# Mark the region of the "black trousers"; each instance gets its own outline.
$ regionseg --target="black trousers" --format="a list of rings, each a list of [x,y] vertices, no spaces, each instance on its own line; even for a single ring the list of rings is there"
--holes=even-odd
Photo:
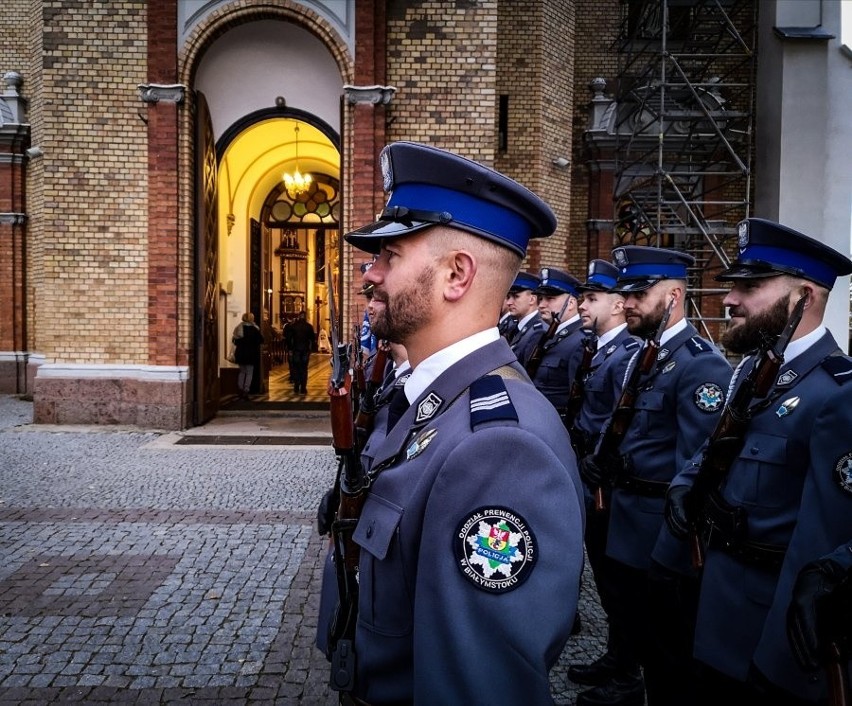
[[[696,703],[697,667],[693,656],[694,630],[698,592],[698,579],[671,572],[656,564],[647,570],[634,568],[612,559],[613,585],[617,594],[614,598],[611,619],[624,634],[643,668],[648,706],[682,706]]]
[[[619,672],[623,675],[632,675],[638,673],[639,661],[624,631],[624,626],[612,618],[614,603],[618,598],[617,572],[613,567],[613,560],[605,555],[610,512],[606,509],[599,511],[594,508],[594,501],[587,502],[585,541],[587,555],[600,601],[608,620],[607,650],[616,661]],[[587,501],[591,495],[586,489]]]

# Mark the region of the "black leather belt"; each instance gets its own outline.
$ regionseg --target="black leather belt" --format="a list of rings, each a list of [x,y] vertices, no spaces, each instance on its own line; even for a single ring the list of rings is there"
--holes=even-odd
[[[766,544],[747,540],[732,540],[726,537],[718,527],[708,520],[705,532],[707,546],[725,553],[746,564],[774,571],[779,570],[783,562],[786,552],[787,546]]]
[[[661,498],[665,498],[669,486],[669,482],[661,481],[652,481],[633,475],[619,474],[616,479],[615,487],[626,492],[644,497]]]

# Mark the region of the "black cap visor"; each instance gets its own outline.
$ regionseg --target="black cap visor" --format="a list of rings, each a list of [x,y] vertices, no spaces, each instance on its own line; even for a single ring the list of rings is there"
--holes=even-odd
[[[372,254],[379,254],[383,240],[396,238],[408,235],[437,224],[433,222],[412,221],[408,223],[386,220],[380,220],[346,234],[343,238],[350,244],[359,249]]]
[[[610,292],[616,291],[603,285],[599,283],[583,283],[577,287],[578,292],[582,293],[585,292],[601,292],[605,293]]]
[[[778,268],[774,268],[763,265],[756,265],[734,264],[733,265],[713,278],[717,281],[731,281],[743,279],[760,279],[774,277],[784,274],[789,274],[806,278],[799,270],[791,271],[787,272]]]
[[[624,280],[619,280],[613,288],[607,291],[614,293],[624,294],[648,290],[657,283],[664,280],[660,279],[644,279]]]

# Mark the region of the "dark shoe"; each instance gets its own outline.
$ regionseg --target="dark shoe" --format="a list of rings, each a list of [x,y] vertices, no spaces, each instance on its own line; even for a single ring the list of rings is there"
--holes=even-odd
[[[615,675],[617,665],[615,657],[610,652],[606,652],[600,657],[589,664],[579,664],[571,665],[567,672],[568,678],[575,683],[592,686],[600,686],[605,684]]]
[[[619,676],[614,678],[605,684],[579,693],[576,702],[577,706],[643,706],[645,702],[645,693],[643,681],[640,676],[629,676],[623,677]]]

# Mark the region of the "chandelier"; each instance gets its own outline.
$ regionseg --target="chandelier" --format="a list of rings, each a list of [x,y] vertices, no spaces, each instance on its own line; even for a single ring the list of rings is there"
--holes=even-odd
[[[299,130],[299,126],[295,125],[295,144],[296,166],[295,171],[292,175],[285,172],[283,178],[287,194],[291,199],[295,199],[300,195],[306,192],[310,187],[312,180],[311,174],[301,174],[299,168],[298,144]]]

